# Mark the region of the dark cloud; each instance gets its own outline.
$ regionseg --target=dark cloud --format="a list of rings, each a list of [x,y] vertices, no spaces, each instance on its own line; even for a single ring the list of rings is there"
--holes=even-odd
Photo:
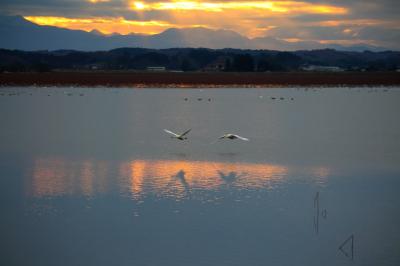
[[[316,3],[320,3],[338,6],[349,8],[350,12],[347,16],[349,18],[366,18],[373,19],[371,18],[380,19],[398,19],[400,11],[400,0],[304,0],[304,2]]]
[[[39,0],[35,1],[19,0],[0,0],[0,12],[4,14],[11,15],[34,16],[59,16],[73,18],[108,17],[122,17],[128,20],[170,20],[171,16],[168,12],[155,10],[143,12],[140,14],[128,8],[129,2],[128,0],[112,0],[108,2],[99,2],[94,4],[84,0]]]
[[[123,0],[113,0],[109,2],[101,2],[94,4],[84,0],[38,0],[34,1],[20,0],[12,1],[14,0],[0,0],[0,9],[4,13],[15,15],[44,16],[48,15],[55,16],[83,17],[100,16],[122,16],[119,14],[127,11],[125,1]]]

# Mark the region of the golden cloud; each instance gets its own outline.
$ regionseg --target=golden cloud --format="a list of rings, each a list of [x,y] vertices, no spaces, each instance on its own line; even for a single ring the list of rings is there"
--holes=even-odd
[[[343,7],[323,4],[314,4],[298,1],[181,1],[160,1],[156,2],[142,1],[133,1],[127,0],[126,10],[138,14],[139,19],[127,19],[123,17],[103,17],[81,18],[71,18],[56,16],[26,16],[25,18],[34,23],[41,25],[55,26],[64,28],[90,31],[95,29],[106,34],[114,33],[127,34],[131,33],[148,34],[154,34],[159,33],[169,28],[187,28],[199,26],[214,29],[226,29],[235,31],[250,38],[265,36],[269,30],[282,25],[286,26],[293,22],[290,18],[297,15],[306,14],[339,15],[348,13],[348,9]],[[106,2],[110,0],[86,0],[94,4],[101,2]]]
[[[89,2],[93,4],[100,3],[110,2],[112,0],[87,0],[87,2]]]
[[[249,1],[215,2],[193,1],[179,1],[157,2],[148,3],[139,1],[133,1],[130,5],[131,9],[138,11],[149,10],[168,10],[195,11],[193,10],[208,12],[220,12],[234,10],[244,11],[245,10],[266,10],[279,13],[295,13],[318,14],[345,14],[349,11],[346,8],[329,5],[321,5],[304,2],[288,1]]]
[[[174,25],[164,21],[157,21],[153,20],[149,21],[143,21],[127,20],[121,17],[115,18],[90,18],[86,19],[78,18],[52,17],[48,16],[26,16],[24,18],[34,23],[41,25],[53,26],[71,29],[88,31],[97,30],[105,34],[117,33],[124,34],[134,33],[149,34],[154,34],[171,27],[179,27],[179,25]]]
[[[350,20],[329,20],[321,21],[309,24],[312,26],[322,26],[331,27],[346,26],[350,25],[355,26],[370,26],[383,25],[391,27],[395,27],[399,24],[395,21],[388,21],[376,19],[354,19]]]

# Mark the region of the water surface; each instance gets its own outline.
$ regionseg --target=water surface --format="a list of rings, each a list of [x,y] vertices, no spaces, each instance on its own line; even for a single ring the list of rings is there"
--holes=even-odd
[[[2,88],[0,95],[0,231],[1,265],[270,265],[400,265],[400,198],[397,191],[400,186],[400,126],[398,120],[400,97],[400,88],[289,88],[267,89],[161,89],[34,88]],[[182,142],[170,138],[162,129],[182,132],[192,127],[188,141]],[[227,131],[250,138],[249,142],[215,140]],[[354,236],[353,251],[350,242],[339,248],[349,236]]]

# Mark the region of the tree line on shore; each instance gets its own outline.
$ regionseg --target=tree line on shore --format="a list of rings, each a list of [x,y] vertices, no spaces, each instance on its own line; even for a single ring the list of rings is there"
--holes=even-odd
[[[307,66],[333,67],[346,71],[395,71],[400,69],[400,52],[391,51],[379,52],[350,52],[338,51],[330,49],[306,51],[287,52],[264,50],[214,49],[196,48],[152,49],[136,48],[121,48],[108,51],[87,52],[68,50],[27,52],[25,51],[0,49],[0,72],[44,72],[60,70],[146,70],[153,66],[172,71],[217,71],[238,72],[297,71],[307,69]]]

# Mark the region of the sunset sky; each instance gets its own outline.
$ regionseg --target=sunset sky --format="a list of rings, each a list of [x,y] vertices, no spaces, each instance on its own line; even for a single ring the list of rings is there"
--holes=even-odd
[[[363,43],[391,48],[399,49],[400,37],[400,2],[396,0],[315,0],[293,1],[245,1],[233,0],[179,1],[156,0],[146,1],[124,0],[1,0],[0,5],[0,10],[9,15],[22,15],[27,19],[38,24],[90,31],[95,29],[106,34],[114,33],[127,34],[131,33],[152,34],[159,33],[169,28],[205,27],[212,29],[226,29],[235,31],[250,38],[268,36],[292,42],[303,41],[317,41],[321,43],[331,43],[348,44]]]

